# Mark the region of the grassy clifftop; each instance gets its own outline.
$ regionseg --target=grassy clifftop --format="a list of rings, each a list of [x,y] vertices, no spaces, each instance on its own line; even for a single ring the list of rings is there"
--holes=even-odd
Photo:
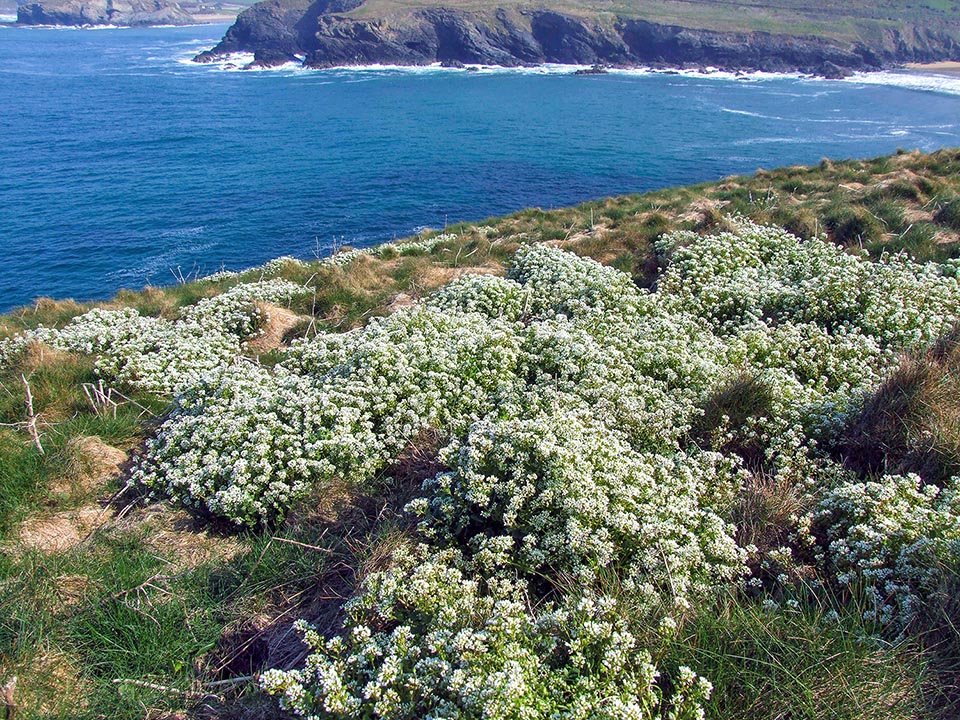
[[[299,712],[326,717],[552,717],[678,717],[945,718],[955,716],[960,643],[953,621],[958,599],[960,381],[956,330],[960,309],[960,150],[782,169],[552,211],[530,210],[314,262],[280,259],[258,269],[121,295],[97,306],[46,300],[3,317],[0,380],[0,685],[16,674],[18,717],[270,717]]]
[[[570,14],[608,14],[645,20],[656,23],[707,30],[724,31],[751,31],[800,35],[807,34],[846,40],[876,41],[881,29],[900,29],[906,24],[935,29],[951,29],[955,33],[960,22],[960,6],[950,0],[942,0],[920,4],[898,0],[875,3],[858,0],[851,2],[813,2],[809,0],[788,0],[741,2],[722,0],[559,0],[549,3],[531,3],[520,0],[502,2],[489,0],[455,0],[443,6],[478,12],[503,7],[537,7],[541,5]],[[397,2],[393,0],[368,0],[347,15],[359,18],[382,17],[416,8],[436,7],[436,3],[425,0]]]

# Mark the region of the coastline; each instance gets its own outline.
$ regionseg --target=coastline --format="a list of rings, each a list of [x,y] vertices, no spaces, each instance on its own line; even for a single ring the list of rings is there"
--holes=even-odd
[[[478,76],[502,74],[608,76],[669,76],[748,82],[787,80],[818,80],[898,87],[918,91],[960,95],[960,63],[915,64],[909,69],[905,67],[874,69],[856,72],[846,77],[833,79],[810,73],[795,71],[770,72],[758,70],[748,71],[712,66],[689,67],[662,65],[606,66],[599,70],[595,66],[579,64],[546,63],[512,66],[476,64],[457,67],[437,62],[426,64],[388,64],[342,65],[322,67],[311,67],[298,60],[292,60],[282,64],[268,65],[257,63],[253,52],[233,52],[208,62],[197,62],[189,52],[177,60],[180,64],[192,66],[198,65],[225,72],[332,73],[467,73]],[[955,72],[939,69],[944,66],[956,66]]]
[[[904,69],[912,73],[926,75],[944,75],[952,77],[960,77],[960,62],[956,61],[940,61],[942,62],[924,63],[909,63],[904,65]]]

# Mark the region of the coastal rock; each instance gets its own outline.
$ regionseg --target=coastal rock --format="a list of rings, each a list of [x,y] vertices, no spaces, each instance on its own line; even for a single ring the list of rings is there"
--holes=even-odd
[[[196,56],[197,62],[212,61],[237,51],[254,52],[256,65],[269,66],[297,60],[309,68],[374,64],[424,65],[438,62],[451,67],[472,64],[510,66],[557,63],[599,66],[712,67],[734,71],[800,72],[841,78],[855,71],[874,70],[899,63],[960,58],[960,46],[949,31],[903,27],[886,31],[870,46],[823,37],[694,29],[601,13],[570,14],[548,9],[527,9],[517,6],[477,12],[443,7],[423,6],[393,10],[377,16],[357,11],[366,0],[265,0],[242,12],[217,47]]]
[[[28,2],[18,6],[17,23],[23,25],[74,26],[132,26],[183,25],[195,22],[194,18],[182,9],[177,3],[164,0],[40,0],[36,2]]]

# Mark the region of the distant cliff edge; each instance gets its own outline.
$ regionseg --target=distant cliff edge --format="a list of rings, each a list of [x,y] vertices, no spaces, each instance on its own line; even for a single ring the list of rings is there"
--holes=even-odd
[[[16,23],[25,25],[74,26],[131,26],[186,25],[197,21],[176,3],[165,0],[39,0],[18,5]]]
[[[445,7],[388,8],[381,14],[372,11],[363,0],[264,0],[241,13],[217,46],[196,56],[198,62],[215,61],[235,52],[253,52],[255,66],[273,66],[294,61],[310,68],[375,64],[423,65],[439,62],[454,66],[476,64],[510,66],[556,63],[617,66],[712,67],[741,71],[801,72],[837,78],[861,70],[874,70],[906,62],[960,60],[960,28],[920,27],[904,23],[881,28],[868,43],[817,36],[749,31],[726,31],[695,29],[602,12],[572,13],[548,9],[511,6],[478,11]]]

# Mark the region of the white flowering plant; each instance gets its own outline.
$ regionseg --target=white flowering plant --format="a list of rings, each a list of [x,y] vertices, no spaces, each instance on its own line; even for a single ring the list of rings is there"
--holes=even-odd
[[[645,645],[654,632],[674,633],[685,609],[719,586],[740,583],[748,556],[729,521],[735,496],[750,472],[762,472],[808,496],[816,512],[796,522],[837,585],[870,587],[882,620],[909,606],[932,582],[928,561],[954,558],[958,540],[956,486],[928,489],[908,477],[865,482],[845,476],[821,450],[897,363],[897,353],[931,343],[960,319],[960,283],[955,267],[886,256],[875,263],[816,238],[806,240],[741,220],[730,231],[704,237],[679,232],[659,242],[665,267],[653,291],[637,287],[627,274],[545,244],[523,246],[504,277],[462,276],[423,301],[343,334],[323,333],[278,351],[272,368],[245,357],[242,344],[264,322],[260,303],[285,302],[306,290],[285,281],[240,282],[223,294],[188,306],[173,320],[140,316],[136,311],[92,311],[59,330],[38,329],[0,344],[0,361],[9,362],[33,340],[92,355],[102,376],[174,397],[173,407],[137,462],[131,481],[204,512],[253,529],[279,521],[294,504],[339,482],[364,489],[424,433],[437,438],[444,471],[426,479],[408,510],[419,522],[413,538],[393,554],[390,568],[369,574],[344,608],[343,625],[326,636],[302,626],[310,652],[305,669],[264,672],[260,685],[296,715],[322,718],[701,718],[710,684],[687,669],[660,676]],[[751,377],[764,387],[763,410],[737,422],[720,412],[713,427],[699,427],[709,403],[737,377]],[[422,253],[451,238],[438,236],[422,243],[337,255],[328,264],[348,263],[360,254]],[[784,545],[768,552],[768,568],[789,566],[792,549]],[[750,446],[751,458],[716,450]]]
[[[819,558],[840,587],[862,594],[865,604],[865,616],[882,623],[896,619],[900,627],[910,621],[917,610],[918,601],[937,584],[942,566],[956,566],[960,561],[960,479],[955,477],[943,487],[924,483],[918,475],[886,475],[876,480],[865,482],[851,480],[832,488],[818,504],[807,523],[814,533],[822,536],[825,548]]]
[[[327,640],[303,622],[298,626],[311,652],[303,669],[290,671],[268,670],[260,676],[260,687],[280,698],[281,707],[305,718],[377,717],[392,720],[424,718],[503,720],[643,720],[653,718],[702,719],[702,703],[711,693],[711,685],[687,668],[681,668],[668,695],[658,683],[659,673],[626,624],[623,611],[612,597],[583,592],[571,594],[560,604],[550,603],[532,610],[528,605],[528,583],[509,574],[487,577],[454,549],[437,551],[422,545],[396,551],[393,568],[369,575],[358,595],[345,605],[344,633]]]

